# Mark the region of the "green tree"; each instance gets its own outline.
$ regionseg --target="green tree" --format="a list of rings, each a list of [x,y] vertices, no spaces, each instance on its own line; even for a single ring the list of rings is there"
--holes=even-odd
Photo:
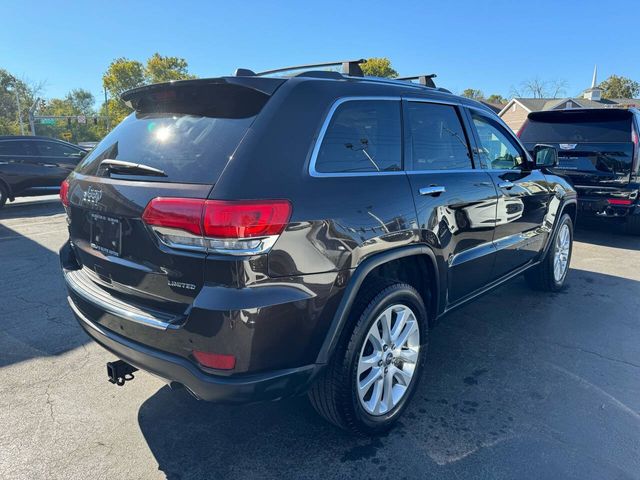
[[[468,88],[463,91],[461,95],[465,97],[477,100],[484,100],[484,95],[482,91],[480,90]]]
[[[20,103],[22,119],[24,127],[25,133],[29,132],[28,111],[34,101],[35,92],[33,87],[29,85],[24,81],[17,78],[4,69],[0,69],[0,135],[16,135],[21,133],[20,128],[20,122],[18,114],[18,103],[16,99],[16,93]]]
[[[123,120],[131,111],[120,99],[121,94],[127,90],[147,84],[178,80],[196,78],[188,72],[188,64],[186,60],[179,57],[163,56],[156,52],[144,64],[136,60],[132,60],[122,57],[115,60],[111,63],[103,76],[103,84],[111,97],[101,110],[105,116],[108,112],[111,127],[115,126]]]
[[[365,76],[372,76],[386,78],[394,78],[398,76],[398,72],[391,67],[391,62],[388,58],[384,57],[380,57],[376,58],[371,58],[367,59],[366,63],[361,64],[360,66]]]
[[[165,82],[173,80],[179,80],[196,78],[195,76],[188,73],[188,66],[187,61],[182,58],[169,56],[162,57],[159,53],[155,53],[147,60],[145,72],[147,83],[156,83]]]
[[[602,94],[603,98],[634,98],[640,94],[640,83],[623,76],[612,75],[602,82],[599,86],[602,90]]]
[[[509,101],[508,100],[498,94],[493,94],[488,97],[487,97],[486,101],[491,103],[498,104],[505,104]]]
[[[142,85],[146,83],[145,69],[142,63],[135,60],[130,60],[122,57],[112,61],[103,77],[103,85],[112,97],[119,97],[125,91]]]
[[[72,135],[71,142],[92,141],[96,141],[100,139],[105,135],[106,131],[105,125],[103,119],[94,124],[94,118],[97,114],[94,107],[95,103],[95,98],[89,91],[81,89],[74,89],[67,94],[64,98],[54,98],[47,101],[44,108],[41,108],[38,112],[39,115],[62,116],[74,117],[70,119],[58,119],[55,125],[36,125],[36,134],[41,135],[58,138],[63,138],[63,133],[69,131]],[[85,116],[85,123],[78,122],[78,116]]]

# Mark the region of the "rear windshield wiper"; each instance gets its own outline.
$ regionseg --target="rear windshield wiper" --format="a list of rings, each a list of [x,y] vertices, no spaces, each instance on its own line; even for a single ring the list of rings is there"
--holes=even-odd
[[[166,173],[162,170],[142,164],[118,160],[112,159],[105,159],[99,164],[111,173],[122,174],[142,175],[151,176],[167,177]]]

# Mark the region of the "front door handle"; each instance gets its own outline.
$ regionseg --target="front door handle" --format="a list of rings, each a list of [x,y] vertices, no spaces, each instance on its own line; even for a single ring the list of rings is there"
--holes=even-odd
[[[432,196],[438,196],[446,191],[446,188],[443,186],[430,185],[432,186],[427,187],[423,187],[419,189],[419,191],[420,195],[425,196],[429,195]]]
[[[504,189],[508,190],[512,189],[515,185],[513,182],[509,181],[506,181],[498,183],[498,187]]]

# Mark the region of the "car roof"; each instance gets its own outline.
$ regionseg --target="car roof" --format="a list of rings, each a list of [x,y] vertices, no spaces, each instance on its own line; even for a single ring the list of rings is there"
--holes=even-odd
[[[0,141],[21,140],[40,140],[51,141],[63,144],[72,146],[78,148],[82,148],[77,145],[56,138],[43,136],[23,135],[0,135]]]

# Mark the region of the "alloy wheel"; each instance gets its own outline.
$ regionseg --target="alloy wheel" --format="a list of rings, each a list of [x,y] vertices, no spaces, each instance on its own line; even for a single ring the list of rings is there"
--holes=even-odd
[[[386,414],[396,406],[405,395],[413,378],[419,356],[420,336],[418,321],[413,311],[407,305],[397,304],[385,309],[374,321],[367,334],[360,353],[356,378],[356,387],[361,406],[371,415],[377,416]]]
[[[571,235],[569,227],[566,223],[561,226],[555,241],[554,264],[554,278],[556,282],[561,282],[567,272],[571,245]]]

